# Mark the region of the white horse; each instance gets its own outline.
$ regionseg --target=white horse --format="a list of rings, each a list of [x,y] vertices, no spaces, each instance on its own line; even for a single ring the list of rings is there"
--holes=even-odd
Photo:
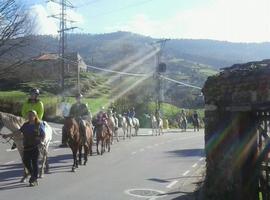
[[[138,135],[138,131],[140,127],[139,119],[138,119],[134,117],[132,118],[127,118],[126,121],[127,119],[128,128],[127,133],[128,131],[131,136],[136,136]],[[134,134],[132,134],[132,128],[136,129],[135,130]]]
[[[131,134],[128,135],[128,124],[126,118],[127,117],[125,117],[120,114],[118,115],[119,119],[119,123],[122,128],[124,136],[123,137],[124,141],[126,137],[126,134],[129,139],[131,138]]]
[[[152,131],[152,135],[157,135],[158,133],[158,122],[155,116],[153,115],[151,115],[150,119],[151,117],[151,125]]]
[[[41,178],[43,177],[43,173],[46,172],[46,174],[49,170],[48,157],[48,151],[50,142],[52,139],[52,133],[53,131],[50,125],[46,122],[44,122],[45,124],[45,137],[42,143],[39,147],[40,152],[41,156],[41,167],[39,173],[39,177]],[[8,113],[0,112],[0,132],[4,126],[5,127],[11,131],[14,132],[18,130],[23,124],[26,121],[21,117],[19,117]],[[23,149],[24,151],[23,144],[23,136],[20,134],[12,136],[13,141],[16,145],[21,158],[22,160],[23,158]],[[21,183],[25,181],[29,174],[24,166],[24,174],[21,180]]]
[[[157,126],[158,134],[160,135],[164,133],[163,130],[163,122],[162,118],[158,118],[157,122]]]
[[[109,117],[108,121],[108,125],[111,130],[113,135],[111,143],[113,142],[113,137],[116,137],[117,141],[118,142],[119,142],[118,129],[118,120],[117,118],[113,116],[111,112],[109,112],[109,116],[107,117]]]
[[[139,119],[134,117],[132,121],[133,121],[133,125],[135,130],[135,136],[139,135],[138,134],[139,128],[140,128],[140,124]]]

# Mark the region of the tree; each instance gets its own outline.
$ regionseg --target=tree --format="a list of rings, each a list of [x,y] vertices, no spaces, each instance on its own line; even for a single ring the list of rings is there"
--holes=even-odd
[[[0,59],[4,61],[10,56],[6,56],[4,55],[9,54],[14,50],[27,44],[27,37],[32,33],[34,25],[33,21],[26,10],[23,6],[18,4],[15,0],[0,0]],[[1,63],[5,66],[1,68],[1,72],[0,77],[6,74],[16,66],[16,67],[20,66],[21,60],[17,60],[13,63],[7,62],[6,66],[4,62]]]

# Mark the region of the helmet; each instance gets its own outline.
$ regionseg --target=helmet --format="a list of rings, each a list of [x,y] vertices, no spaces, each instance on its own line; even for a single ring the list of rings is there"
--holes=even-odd
[[[76,98],[82,98],[84,96],[80,93],[79,92],[76,96]]]
[[[40,91],[38,89],[34,88],[30,90],[30,94],[33,95],[31,94],[39,95],[40,93]]]

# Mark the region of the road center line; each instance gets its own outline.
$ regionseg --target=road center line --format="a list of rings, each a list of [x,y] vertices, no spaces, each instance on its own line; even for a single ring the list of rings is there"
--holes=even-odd
[[[199,164],[195,163],[195,164],[191,166],[194,168]]]
[[[191,171],[187,170],[184,174],[183,172],[183,176],[185,176]]]
[[[174,186],[178,181],[176,180],[174,181],[172,181],[168,186],[167,184],[166,188],[170,188]]]

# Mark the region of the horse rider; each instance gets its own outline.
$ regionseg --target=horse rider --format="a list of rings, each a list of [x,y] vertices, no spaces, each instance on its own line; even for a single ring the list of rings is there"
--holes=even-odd
[[[76,102],[71,106],[69,114],[70,117],[74,117],[77,122],[78,123],[80,132],[88,125],[90,126],[91,124],[91,120],[92,116],[91,113],[90,113],[87,105],[80,100],[83,98],[83,95],[79,93],[76,96]],[[64,131],[62,131],[63,135],[62,136],[62,144],[59,146],[63,147],[66,147],[67,145],[67,139],[65,133],[64,135]]]
[[[192,118],[194,126],[194,131],[196,131],[195,126],[195,125],[199,126],[199,117],[197,112],[195,109],[194,112],[192,116]],[[197,132],[198,130],[199,132],[199,128],[200,127],[197,127]]]
[[[23,162],[25,166],[29,172],[31,176],[29,180],[29,184],[30,186],[34,186],[38,185],[37,179],[38,177],[38,166],[39,150],[38,146],[41,144],[45,137],[45,125],[39,119],[38,114],[35,110],[32,110],[28,111],[27,116],[28,120],[22,126],[19,130],[14,132],[10,134],[5,135],[2,137],[11,137],[15,135],[16,134],[22,134],[23,136],[23,144],[24,148],[23,153]]]
[[[130,126],[133,126],[134,122],[133,124],[133,120],[135,116],[136,112],[135,113],[135,108],[134,107],[129,110],[127,116],[128,114],[128,121]]]
[[[103,106],[102,105],[101,109],[97,115],[96,121],[96,125],[94,129],[94,135],[96,135],[96,130],[97,126],[104,125],[105,125],[108,131],[109,134],[110,132],[110,130],[108,124],[108,120],[109,118],[105,110],[105,107]]]
[[[28,117],[28,112],[32,110],[35,110],[37,113],[37,117],[38,115],[39,120],[42,120],[44,113],[44,109],[43,102],[39,99],[38,98],[40,94],[40,91],[38,89],[34,88],[33,87],[30,91],[29,95],[30,95],[28,99],[23,104],[21,114],[24,119],[27,119]],[[15,143],[14,142],[11,148],[11,149],[15,149],[16,147]]]

